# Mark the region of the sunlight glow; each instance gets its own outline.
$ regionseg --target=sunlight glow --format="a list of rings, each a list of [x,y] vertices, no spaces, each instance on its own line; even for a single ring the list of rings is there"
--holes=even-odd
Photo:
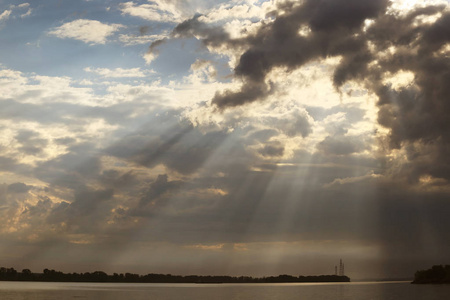
[[[388,85],[389,83],[394,90],[398,91],[404,88],[406,88],[414,84],[414,77],[415,77],[414,73],[413,73],[409,71],[404,71],[402,70],[394,74],[388,73],[384,74],[383,83],[383,84]]]

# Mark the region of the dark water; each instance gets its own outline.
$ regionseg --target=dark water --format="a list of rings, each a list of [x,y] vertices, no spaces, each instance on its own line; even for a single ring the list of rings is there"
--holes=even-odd
[[[286,284],[153,284],[110,284],[88,283],[52,283],[18,282],[0,282],[0,300],[63,300],[67,299],[124,300],[140,300],[144,299],[159,300],[208,300],[212,299],[223,300],[259,300],[272,299],[289,300],[293,299],[302,300],[322,300],[326,299],[341,300],[439,300],[450,299],[450,285],[412,285],[406,282],[328,283],[306,284],[302,283]]]

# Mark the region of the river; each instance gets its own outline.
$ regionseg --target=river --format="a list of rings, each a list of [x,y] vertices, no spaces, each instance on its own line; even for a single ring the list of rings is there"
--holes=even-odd
[[[31,282],[0,282],[0,300],[64,300],[68,299],[123,300],[212,300],[264,300],[268,299],[279,300],[323,300],[327,299],[340,300],[437,300],[450,299],[450,285],[413,285],[408,282],[367,282],[345,283],[297,283],[275,284],[159,284],[107,283],[53,283]]]

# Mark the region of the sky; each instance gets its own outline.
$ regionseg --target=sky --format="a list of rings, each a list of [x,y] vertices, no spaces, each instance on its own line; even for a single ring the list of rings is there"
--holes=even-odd
[[[340,258],[344,261],[346,274],[353,279],[412,277],[415,271],[436,264],[450,264],[450,121],[450,8],[447,0],[306,0],[302,1],[256,0],[173,0],[137,1],[103,0],[41,0],[25,1],[0,0],[0,257],[0,265],[39,272],[45,268],[69,272],[147,273],[250,276],[332,274]]]

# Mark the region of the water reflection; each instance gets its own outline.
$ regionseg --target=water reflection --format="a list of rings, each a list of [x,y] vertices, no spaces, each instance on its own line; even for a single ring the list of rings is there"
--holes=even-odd
[[[407,282],[383,283],[319,283],[311,284],[299,283],[277,284],[149,284],[116,284],[94,283],[48,283],[26,282],[0,282],[0,299],[5,300],[61,300],[72,299],[119,300],[142,300],[146,299],[159,300],[208,300],[212,299],[223,300],[248,300],[253,299],[264,300],[272,299],[289,300],[293,299],[310,300],[323,300],[327,299],[346,300],[384,300],[388,299],[403,300],[438,300],[445,299],[450,293],[450,286],[422,285],[412,285]]]

